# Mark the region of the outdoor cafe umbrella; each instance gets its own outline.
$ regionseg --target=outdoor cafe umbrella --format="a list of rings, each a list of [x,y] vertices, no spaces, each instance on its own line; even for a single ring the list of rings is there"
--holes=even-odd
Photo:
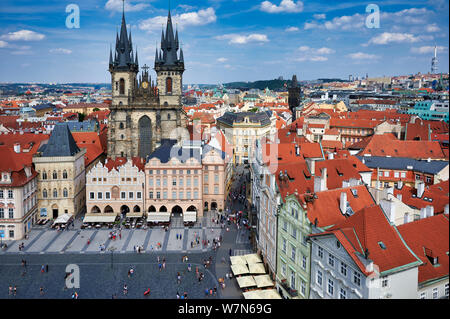
[[[244,274],[248,274],[249,272],[249,270],[246,265],[238,264],[236,265],[231,265],[231,268],[234,275],[236,276]]]
[[[258,288],[271,287],[275,286],[269,275],[258,275],[260,276],[255,276],[253,277],[256,284]]]
[[[232,265],[242,264],[245,265],[247,264],[245,257],[244,259],[243,256],[231,256],[230,259]]]
[[[248,264],[261,263],[262,261],[260,257],[256,254],[249,254],[241,256],[245,259]]]
[[[279,294],[276,289],[267,289],[265,290],[260,290],[259,296],[262,297],[259,299],[282,299],[280,295]]]
[[[249,271],[249,273],[254,274],[266,274],[266,271],[264,267],[263,263],[253,263],[248,265]]]
[[[237,282],[240,288],[245,288],[257,286],[257,284],[254,279],[253,276],[242,276],[240,277],[236,277]]]

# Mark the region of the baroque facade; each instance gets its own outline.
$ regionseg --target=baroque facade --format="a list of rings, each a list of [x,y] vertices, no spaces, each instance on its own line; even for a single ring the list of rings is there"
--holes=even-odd
[[[183,110],[181,101],[182,93],[182,77],[185,70],[183,52],[179,45],[178,32],[174,33],[170,11],[169,10],[166,32],[162,31],[161,48],[156,50],[154,70],[157,74],[156,83],[152,79],[148,71],[149,67],[145,65],[138,79],[139,68],[138,55],[133,48],[131,33],[127,33],[125,17],[123,13],[120,33],[116,37],[115,55],[110,51],[109,70],[111,74],[112,96],[111,112],[109,116],[108,147],[108,156],[112,158],[123,157],[138,157],[145,158],[160,145],[162,139],[172,139],[181,140],[181,132],[186,126],[186,115]]]

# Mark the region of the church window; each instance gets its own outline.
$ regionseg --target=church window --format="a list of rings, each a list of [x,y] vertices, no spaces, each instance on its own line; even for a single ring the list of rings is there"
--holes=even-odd
[[[119,129],[124,129],[124,124],[121,122],[119,125]]]
[[[170,112],[167,116],[167,119],[170,120],[171,118]]]
[[[116,85],[115,90],[118,91],[119,87],[119,83],[117,80],[115,83]]]
[[[171,94],[172,92],[172,78],[168,77],[166,80],[166,92],[167,94]]]
[[[125,81],[122,77],[120,80],[120,88],[119,92],[120,90],[119,94],[124,95],[125,93]]]

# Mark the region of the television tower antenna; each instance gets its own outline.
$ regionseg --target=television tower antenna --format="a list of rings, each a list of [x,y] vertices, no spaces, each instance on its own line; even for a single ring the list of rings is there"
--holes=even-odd
[[[434,57],[432,58],[431,67],[431,73],[433,74],[437,74],[438,67],[437,66],[438,62],[437,55],[437,46],[435,46],[434,49]]]

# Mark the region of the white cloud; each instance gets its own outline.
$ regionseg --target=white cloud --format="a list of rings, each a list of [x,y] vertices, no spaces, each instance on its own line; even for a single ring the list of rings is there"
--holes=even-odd
[[[2,39],[6,39],[12,41],[37,41],[45,39],[45,35],[29,30],[19,30],[21,31],[11,32],[1,37]]]
[[[209,9],[200,10],[196,12],[190,12],[176,15],[172,17],[173,23],[177,25],[179,29],[183,29],[188,26],[197,26],[206,25],[215,22],[217,19],[214,9],[210,7]],[[149,31],[161,30],[162,25],[165,25],[167,21],[167,16],[158,16],[156,17],[150,18],[142,21],[139,25],[139,29]]]
[[[420,47],[415,47],[411,48],[411,52],[414,53],[423,54],[427,54],[434,53],[435,46],[422,46]],[[446,52],[448,48],[443,46],[437,46],[437,52],[440,53]]]
[[[108,0],[106,4],[105,5],[105,9],[111,11],[122,12],[123,8],[123,4],[122,0]],[[129,1],[125,1],[125,12],[139,11],[149,6],[149,4],[143,3],[142,2],[135,4],[134,5],[129,3]]]
[[[430,25],[427,25],[426,27],[426,31],[431,33],[433,32],[437,32],[441,30],[437,25],[438,24],[434,23]]]
[[[225,35],[215,37],[216,39],[221,40],[229,40],[230,45],[231,44],[246,44],[252,42],[269,42],[267,35],[263,34],[251,34],[247,35],[233,34],[227,34]]]
[[[9,44],[7,42],[3,41],[0,40],[0,48],[3,48],[7,46]]]
[[[406,33],[393,33],[385,32],[375,37],[374,37],[369,40],[368,44],[373,44],[382,45],[392,43],[414,43],[425,40],[431,40],[432,38],[433,37],[425,36],[416,36],[412,34]]]
[[[315,14],[313,15],[314,19],[320,20],[321,19],[326,19],[326,14]]]
[[[297,49],[302,53],[302,56],[298,58],[294,59],[294,61],[302,62],[306,61],[319,62],[323,62],[328,60],[328,57],[327,57],[323,55],[327,55],[335,53],[335,50],[326,47],[318,48],[312,48],[308,46],[302,46]]]
[[[285,29],[285,32],[295,32],[299,31],[299,28],[297,27],[289,27]]]
[[[218,57],[217,62],[223,63],[227,61],[228,61],[228,59],[223,57],[220,58],[219,59]]]
[[[316,49],[315,48],[311,48],[308,46],[302,46],[297,49],[301,52],[313,55],[325,55],[335,53],[335,50],[325,47],[320,48]]]
[[[369,54],[361,52],[356,52],[358,53],[354,53],[347,55],[347,56],[354,60],[374,60],[379,58],[379,56],[373,54]]]
[[[282,0],[280,4],[281,5],[278,5],[274,4],[269,1],[265,1],[261,3],[260,10],[265,12],[272,13],[279,13],[284,12],[295,13],[302,12],[303,10],[303,3],[302,1],[298,1],[296,2],[292,0]]]
[[[318,23],[314,22],[306,22],[304,25],[304,29],[307,30],[317,28],[321,27],[320,26]]]
[[[62,48],[58,48],[54,49],[50,49],[49,51],[50,53],[54,53],[59,54],[57,53],[66,54],[71,54],[72,52],[71,50]]]

